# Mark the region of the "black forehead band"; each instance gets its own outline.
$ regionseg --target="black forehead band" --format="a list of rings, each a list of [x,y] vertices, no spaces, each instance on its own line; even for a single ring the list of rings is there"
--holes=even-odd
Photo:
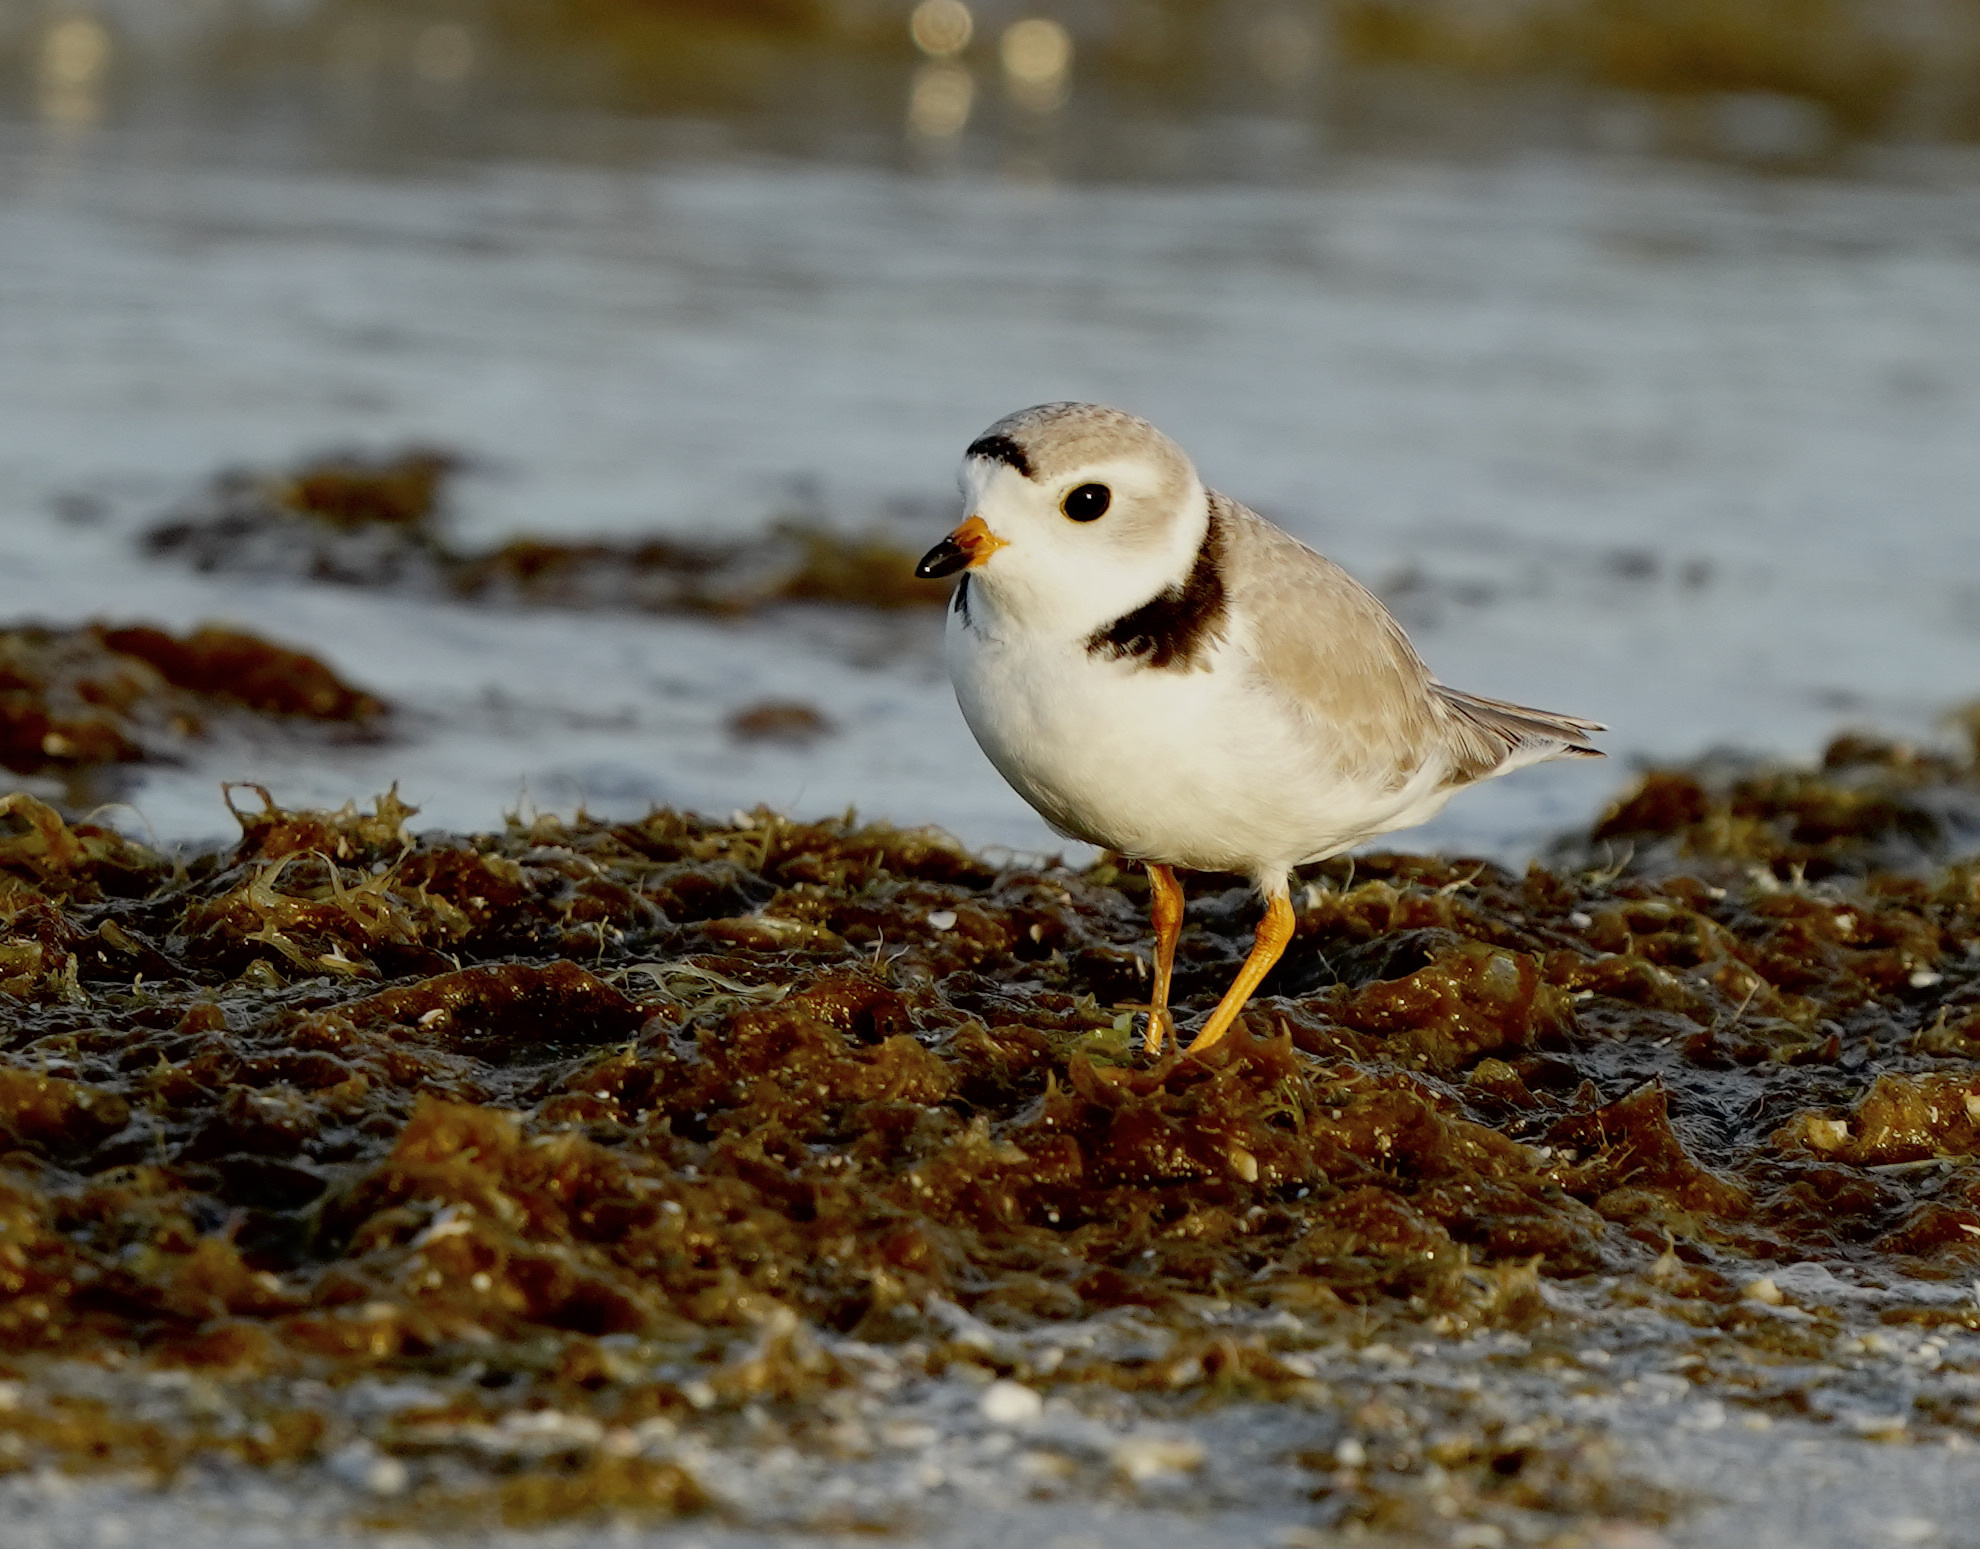
[[[970,444],[966,451],[966,457],[980,457],[1007,465],[1029,480],[1033,475],[1033,469],[1026,452],[1014,439],[1002,434],[990,434],[979,438]]]

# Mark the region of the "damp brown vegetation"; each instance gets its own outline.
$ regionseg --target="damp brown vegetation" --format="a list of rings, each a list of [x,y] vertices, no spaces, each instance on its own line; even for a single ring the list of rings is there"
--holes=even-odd
[[[397,800],[331,814],[248,804],[231,851],[171,859],[16,795],[0,817],[0,1410],[0,1464],[175,1468],[207,1452],[267,1465],[375,1454],[411,1471],[407,1512],[528,1522],[577,1511],[691,1512],[710,1498],[667,1440],[699,1426],[814,1439],[884,1358],[925,1379],[960,1370],[1171,1404],[1276,1398],[1345,1413],[1387,1465],[1316,1456],[1340,1512],[1404,1537],[1438,1512],[1405,1488],[1428,1465],[1477,1512],[1604,1512],[1574,1439],[1480,1423],[1443,1435],[1381,1382],[1316,1381],[1313,1349],[1517,1333],[1538,1343],[1561,1318],[1545,1287],[1600,1285],[1697,1333],[1786,1359],[1816,1335],[1741,1289],[1792,1260],[1924,1282],[1972,1278],[1980,1255],[1980,861],[1960,858],[1980,788],[1973,760],[1842,741],[1823,770],[1654,773],[1552,870],[1387,855],[1319,867],[1298,896],[1298,938],[1242,1029],[1210,1059],[1146,1063],[1129,1028],[1146,983],[1145,884],[1131,871],[989,864],[935,833],[756,816],[730,825],[659,810],[638,823],[542,820],[479,836],[414,835]],[[1194,885],[1177,979],[1182,1004],[1207,1009],[1244,952],[1254,904],[1214,877]],[[231,1396],[169,1427],[131,1412],[75,1372],[176,1374]],[[339,1403],[369,1380],[426,1384],[396,1409]],[[1147,1335],[1125,1344],[1053,1334],[1125,1318]],[[1955,1303],[1903,1315],[1970,1322]]]
[[[1571,4],[1411,5],[1389,0],[1348,0],[1337,13],[1341,44],[1350,57],[1364,61],[1404,60],[1468,72],[1557,74],[1609,85],[1668,94],[1769,93],[1821,106],[1846,132],[1887,132],[1909,114],[1933,114],[1924,104],[1936,89],[1950,98],[1954,133],[1971,134],[1975,61],[1980,37],[1971,6],[1958,2],[1921,8],[1915,32],[1894,30],[1887,10],[1865,0],[1695,0],[1646,6],[1631,0],[1577,0]]]
[[[228,572],[440,593],[478,601],[558,608],[741,614],[774,604],[810,602],[893,609],[941,605],[947,587],[913,577],[914,556],[882,537],[845,535],[802,520],[777,523],[761,537],[739,542],[701,542],[654,539],[571,541],[522,536],[486,551],[461,548],[446,533],[446,482],[460,465],[450,454],[416,448],[388,455],[334,457],[282,474],[233,473],[222,477],[196,506],[149,528],[142,540],[147,552],[210,572]]]
[[[386,711],[381,700],[344,682],[323,661],[237,629],[209,624],[181,637],[151,626],[94,624],[72,630],[23,625],[0,628],[0,765],[17,774],[62,772],[168,756],[187,740],[205,735],[216,721],[247,715],[362,730],[375,727]]]

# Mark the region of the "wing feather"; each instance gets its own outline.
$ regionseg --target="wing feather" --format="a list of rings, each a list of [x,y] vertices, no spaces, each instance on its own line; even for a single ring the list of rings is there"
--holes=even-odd
[[[1229,524],[1225,581],[1238,613],[1250,623],[1253,667],[1262,681],[1314,725],[1323,754],[1346,777],[1400,787],[1434,758],[1444,762],[1448,784],[1462,784],[1554,757],[1600,757],[1582,738],[1604,728],[1596,722],[1463,693],[1437,682],[1382,602],[1339,567],[1233,500],[1214,494],[1219,516]]]

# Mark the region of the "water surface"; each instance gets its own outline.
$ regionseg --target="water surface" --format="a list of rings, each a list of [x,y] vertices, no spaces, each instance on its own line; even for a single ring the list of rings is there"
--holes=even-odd
[[[1980,680],[1980,177],[1945,159],[1850,181],[1534,153],[1485,165],[1346,157],[1293,184],[1191,187],[1043,182],[711,154],[609,165],[494,158],[361,169],[329,159],[273,164],[237,137],[40,126],[0,131],[0,616],[235,620],[314,650],[407,708],[398,744],[340,753],[229,746],[138,783],[134,818],[167,838],[222,832],[221,778],[263,778],[289,803],[362,799],[395,779],[435,823],[484,827],[517,803],[618,812],[660,803],[863,811],[1030,850],[1056,843],[982,761],[953,707],[936,655],[940,619],[789,614],[736,622],[534,614],[185,575],[139,557],[132,535],[228,464],[279,465],[322,448],[436,441],[474,460],[457,505],[461,534],[479,543],[512,533],[743,533],[789,513],[893,530],[913,550],[955,520],[954,460],[982,425],[1017,406],[1063,396],[1111,401],[1153,418],[1191,450],[1207,478],[1343,562],[1389,598],[1438,673],[1461,687],[1609,720],[1612,764],[1537,771],[1466,796],[1424,840],[1514,855],[1586,815],[1636,760],[1684,758],[1719,744],[1806,757],[1841,720],[1922,736]],[[814,703],[839,730],[810,750],[742,749],[724,730],[733,710],[769,696]]]

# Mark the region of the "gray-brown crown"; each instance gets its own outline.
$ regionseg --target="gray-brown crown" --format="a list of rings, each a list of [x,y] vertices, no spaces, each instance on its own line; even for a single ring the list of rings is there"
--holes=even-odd
[[[1123,411],[1101,405],[1076,402],[1056,402],[1030,407],[1000,419],[969,445],[965,456],[987,458],[1010,466],[1025,477],[1047,484],[1075,469],[1112,458],[1135,456],[1155,463],[1167,478],[1181,485],[1193,472],[1188,458],[1174,442],[1148,422]]]

